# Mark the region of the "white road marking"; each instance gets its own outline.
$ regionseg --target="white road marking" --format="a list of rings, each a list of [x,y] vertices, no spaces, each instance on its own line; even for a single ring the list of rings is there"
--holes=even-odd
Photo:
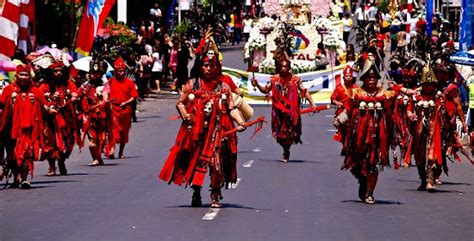
[[[261,149],[263,148],[259,147],[255,147],[257,148],[253,149],[253,152],[261,152]]]
[[[328,132],[337,132],[337,129],[328,129]]]
[[[203,216],[202,220],[206,221],[210,221],[214,220],[215,216],[216,217],[220,210],[220,208],[210,208],[208,212]]]
[[[239,184],[241,180],[241,178],[237,178],[237,180],[235,184],[230,184],[230,189],[236,189]]]
[[[245,161],[243,164],[243,167],[246,168],[250,168],[252,165],[254,161],[255,160],[247,160],[249,161]]]
[[[335,116],[333,115],[325,115],[326,118],[333,118]]]

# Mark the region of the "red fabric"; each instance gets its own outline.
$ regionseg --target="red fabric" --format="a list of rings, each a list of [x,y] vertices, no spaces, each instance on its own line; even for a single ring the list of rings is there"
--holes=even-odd
[[[118,57],[114,63],[114,68],[117,70],[122,69],[126,69],[127,66],[124,60],[120,57],[119,58]]]
[[[25,65],[21,64],[17,66],[16,71],[18,73],[22,72],[26,72],[30,73],[31,71],[31,67],[29,65]]]
[[[230,88],[225,84],[221,85],[213,81],[207,82],[201,81],[199,90],[192,92],[196,98],[192,101],[186,100],[186,108],[194,117],[192,124],[185,121],[183,122],[176,138],[175,145],[170,149],[170,153],[159,175],[159,178],[170,183],[202,186],[204,181],[205,174],[209,167],[216,171],[211,172],[211,188],[221,188],[222,182],[229,183],[235,183],[237,179],[236,167],[237,139],[235,133],[228,135],[224,144],[223,139],[223,134],[234,128],[233,122],[230,116],[228,106],[221,101],[221,94],[229,94]],[[207,116],[203,109],[209,101],[213,103],[211,111]],[[218,90],[220,85],[222,89]]]
[[[223,74],[220,76],[220,80],[222,83],[226,83],[229,86],[231,91],[234,92],[235,92],[236,89],[238,89],[238,87],[234,82],[230,76],[225,74]]]
[[[0,38],[0,54],[9,57],[13,57],[14,53],[17,48],[22,50],[27,54],[27,43],[29,39],[28,31],[29,23],[35,21],[35,17],[34,13],[35,9],[35,1],[2,1],[4,3],[3,7],[3,11],[0,11],[0,28],[2,31]],[[16,4],[12,3],[16,2]]]
[[[58,113],[54,114],[45,114],[45,129],[43,132],[45,143],[42,149],[42,159],[49,158],[57,159],[62,158],[68,158],[72,152],[75,144],[79,145],[80,149],[83,145],[80,135],[79,127],[77,119],[76,109],[71,100],[72,94],[77,94],[77,90],[76,87],[72,81],[68,81],[66,87],[62,84],[57,84],[53,86],[54,90],[54,93],[50,93],[51,104],[54,106]],[[42,90],[45,94],[51,92],[50,86],[43,82],[38,88]],[[71,95],[67,95],[69,91]]]
[[[344,68],[343,73],[344,76],[350,75],[348,76],[353,76],[353,68],[349,65],[348,65]]]
[[[278,76],[273,76],[270,81],[272,82],[272,103],[273,107],[278,109],[282,111],[291,116],[292,123],[294,126],[297,125],[299,114],[299,107],[300,103],[298,89],[297,85],[299,80],[299,77],[295,75],[292,75],[291,79],[287,80],[283,79]],[[284,86],[287,85],[288,90],[289,94],[285,95],[281,93],[277,86]]]
[[[113,76],[108,82],[106,86],[104,87],[106,92],[109,92],[109,99],[118,99],[113,101],[115,103],[120,103],[128,100],[133,97],[133,98],[137,98],[138,97],[138,93],[135,86],[134,82],[130,79],[126,78],[120,81],[116,79]]]
[[[63,62],[61,61],[54,63],[49,66],[48,68],[50,69],[54,69],[59,67],[63,67],[65,66]]]
[[[372,109],[374,110],[354,108],[348,130],[350,130],[344,143],[348,147],[346,156],[342,169],[351,168],[357,168],[353,170],[362,175],[366,175],[370,172],[369,168],[373,168],[377,165],[388,165],[389,129],[389,123],[386,119],[390,118],[388,106],[386,92],[380,89],[375,97],[371,97],[362,89],[355,89],[354,102],[359,104],[362,100],[367,103],[382,103],[383,110]]]
[[[335,82],[336,86],[341,84],[343,82],[341,80],[342,78],[340,74],[339,75],[335,75]]]
[[[98,148],[100,152],[103,152],[105,146],[105,153],[108,154],[113,144],[112,124],[112,118],[110,106],[107,102],[100,104],[103,99],[96,94],[98,88],[103,86],[95,85],[91,82],[87,82],[79,88],[78,93],[81,98],[81,107],[83,111],[83,121],[82,130],[83,134],[82,141],[84,141],[86,134],[89,138],[89,145],[91,144],[91,140],[98,143],[94,143]]]
[[[352,98],[353,89],[358,88],[358,84],[354,84],[350,87],[346,87],[345,85],[337,85],[331,96],[331,101],[338,101],[343,103],[343,108],[338,108],[336,111],[336,115],[340,114],[344,109],[348,110],[348,113],[352,111],[354,106],[354,102]]]
[[[43,129],[43,117],[42,115],[43,107],[46,103],[43,97],[43,94],[37,87],[31,86],[25,90],[21,90],[17,84],[15,82],[4,89],[1,100],[5,105],[4,113],[2,117],[2,121],[3,123],[7,122],[12,123],[11,132],[11,138],[17,141],[14,152],[15,157],[19,166],[26,165],[33,176],[34,166],[34,161],[39,160],[39,150],[43,145],[43,141],[41,133]],[[16,96],[13,101],[14,92]],[[2,125],[2,130],[5,128]]]
[[[214,54],[212,58],[213,59],[209,58],[209,57],[206,52],[206,56],[203,58],[203,62],[210,62],[219,63],[218,57],[218,53],[214,53]]]
[[[197,55],[200,55],[203,50],[204,52],[204,48],[206,43],[206,39],[203,37],[200,41],[198,46],[195,51],[196,56]]]
[[[419,28],[426,27],[427,23],[425,20],[421,19],[419,19],[416,24],[416,28],[418,29]]]
[[[446,48],[454,48],[454,41],[453,40],[449,40],[446,44]]]
[[[77,46],[76,50],[82,53],[87,54],[91,51],[94,39],[97,33],[97,30],[100,28],[107,17],[111,9],[115,3],[115,0],[104,0],[103,6],[100,6],[100,1],[90,1],[86,8],[84,10],[83,16],[80,24],[79,29],[76,46]],[[94,5],[94,10],[89,8]]]
[[[110,100],[117,99],[112,102],[112,107],[113,129],[114,142],[118,144],[121,143],[128,143],[129,139],[129,133],[131,126],[131,122],[132,108],[130,104],[123,106],[119,106],[121,102],[127,101],[131,98],[138,98],[138,93],[132,80],[126,78],[120,81],[114,78],[111,78],[108,83],[109,91],[109,96]]]

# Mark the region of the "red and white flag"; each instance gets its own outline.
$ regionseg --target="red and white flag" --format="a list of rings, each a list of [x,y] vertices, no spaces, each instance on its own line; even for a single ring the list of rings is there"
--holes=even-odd
[[[76,46],[76,52],[80,53],[83,55],[88,55],[93,47],[93,42],[98,30],[102,25],[116,1],[117,0],[89,0],[86,7],[80,24],[79,29]]]
[[[35,7],[34,0],[0,0],[0,59],[5,58],[9,58],[13,56],[17,47],[27,53],[29,37],[29,23],[35,20]]]

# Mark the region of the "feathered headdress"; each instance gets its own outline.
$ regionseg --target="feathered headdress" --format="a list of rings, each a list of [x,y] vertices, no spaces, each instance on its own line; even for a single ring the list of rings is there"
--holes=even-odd
[[[222,58],[215,42],[213,36],[212,28],[208,28],[195,51],[196,56],[200,56],[202,61],[216,61],[216,63],[220,63],[222,59]]]
[[[194,64],[191,70],[191,77],[196,79],[200,77],[201,73],[201,67],[204,62],[213,62],[217,64],[220,69],[222,61],[222,56],[218,49],[218,48],[214,40],[213,35],[212,28],[208,28],[195,51],[196,57]]]

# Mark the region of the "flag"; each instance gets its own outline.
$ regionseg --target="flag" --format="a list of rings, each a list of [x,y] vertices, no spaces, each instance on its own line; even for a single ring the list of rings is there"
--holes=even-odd
[[[432,34],[432,24],[434,4],[433,1],[435,0],[427,0],[426,3],[426,12],[427,10],[426,17],[427,24],[426,33],[429,36],[433,35]]]
[[[462,10],[460,27],[459,50],[460,51],[466,51],[470,50],[470,48],[474,46],[474,39],[471,34],[474,34],[474,27],[473,22],[474,18],[473,16],[474,8],[474,4],[473,0],[462,0]]]
[[[166,23],[167,23],[171,26],[175,25],[174,24],[175,8],[176,4],[176,0],[171,0],[170,7],[169,5],[167,16]]]
[[[83,14],[79,29],[76,46],[76,51],[83,55],[87,56],[92,49],[94,40],[98,30],[102,25],[116,1],[117,0],[89,0]]]
[[[34,0],[0,0],[0,58],[9,58],[13,56],[17,47],[27,53],[29,36],[29,23],[35,20],[35,15],[34,13],[35,9]]]

